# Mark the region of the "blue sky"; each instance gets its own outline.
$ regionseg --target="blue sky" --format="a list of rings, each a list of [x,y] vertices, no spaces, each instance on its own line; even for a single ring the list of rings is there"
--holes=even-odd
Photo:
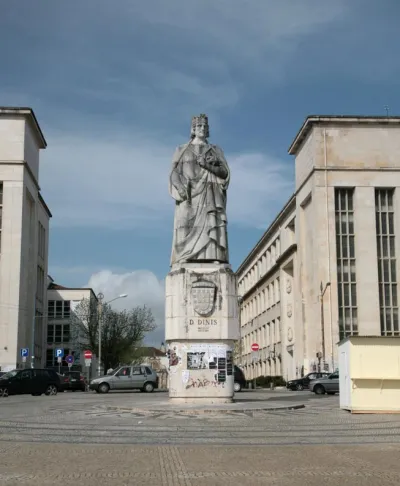
[[[229,241],[232,266],[236,268],[292,193],[294,166],[286,151],[305,117],[310,114],[385,114],[384,105],[389,105],[391,114],[399,115],[399,0],[338,0],[332,1],[310,0],[145,0],[70,0],[66,2],[21,0],[17,2],[1,2],[0,29],[0,105],[33,107],[49,144],[41,156],[40,182],[43,195],[53,213],[51,224],[50,273],[58,283],[69,286],[91,285],[109,298],[126,291],[129,297],[114,304],[121,307],[145,303],[152,306],[161,328],[149,339],[156,344],[161,340],[163,315],[163,280],[169,268],[174,203],[168,194],[168,176],[174,147],[188,140],[191,115],[206,112],[210,118],[210,141],[222,146],[231,167],[232,181],[228,196]]]

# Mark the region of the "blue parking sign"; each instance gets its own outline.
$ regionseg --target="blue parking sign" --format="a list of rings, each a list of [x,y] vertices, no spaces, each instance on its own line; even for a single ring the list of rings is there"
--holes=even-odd
[[[21,348],[20,351],[21,357],[25,357],[25,358],[29,356],[29,348]]]
[[[55,357],[58,358],[62,358],[64,355],[64,349],[60,348],[56,348],[55,351]]]

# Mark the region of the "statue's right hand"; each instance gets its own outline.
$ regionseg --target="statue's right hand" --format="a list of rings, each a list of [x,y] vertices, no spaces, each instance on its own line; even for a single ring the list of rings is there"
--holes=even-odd
[[[180,189],[178,192],[180,197],[182,200],[183,201],[187,199],[187,193],[185,189]]]

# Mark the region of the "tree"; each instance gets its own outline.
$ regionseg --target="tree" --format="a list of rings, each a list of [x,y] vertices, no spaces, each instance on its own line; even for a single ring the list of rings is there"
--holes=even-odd
[[[146,334],[156,328],[154,317],[150,308],[137,306],[130,310],[118,311],[113,310],[110,305],[104,304],[99,308],[97,302],[84,298],[77,306],[71,316],[71,332],[73,344],[80,349],[88,349],[97,355],[98,351],[99,323],[101,319],[101,354],[104,370],[128,362],[135,349],[141,344]]]

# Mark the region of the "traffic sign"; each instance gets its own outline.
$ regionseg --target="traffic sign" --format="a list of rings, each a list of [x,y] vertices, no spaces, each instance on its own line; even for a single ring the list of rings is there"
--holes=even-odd
[[[85,359],[85,365],[86,367],[90,367],[91,363],[92,360],[90,359]]]
[[[85,360],[91,360],[92,358],[92,351],[88,350],[85,350],[84,352],[84,356]]]
[[[259,351],[259,344],[255,343],[254,342],[251,346],[251,350],[254,351]]]
[[[57,360],[58,363],[62,363],[62,357],[58,357]]]
[[[73,364],[74,363],[68,363],[68,368],[71,368]]]
[[[25,357],[27,356],[23,356],[22,358],[22,362],[24,362],[25,363],[27,358]]]
[[[68,364],[68,366],[72,366],[72,365],[74,362],[74,357],[71,355],[67,355],[65,359],[65,360]]]
[[[21,348],[20,350],[20,354],[22,358],[25,357],[25,358],[29,356],[29,348]]]
[[[64,349],[60,348],[56,348],[55,351],[55,357],[58,358],[62,358],[64,355]]]

